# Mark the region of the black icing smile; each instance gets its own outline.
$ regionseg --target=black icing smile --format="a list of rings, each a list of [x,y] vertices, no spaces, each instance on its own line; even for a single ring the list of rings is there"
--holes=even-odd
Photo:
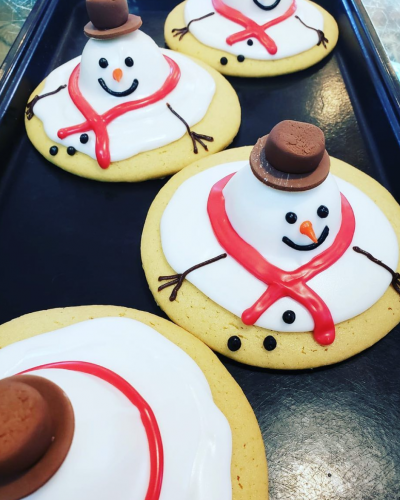
[[[317,248],[324,243],[329,234],[329,228],[327,225],[322,232],[319,238],[317,243],[313,243],[308,245],[299,245],[295,243],[287,237],[283,237],[282,241],[290,247],[296,250],[301,251],[308,251],[313,250]]]
[[[133,93],[137,88],[139,84],[138,80],[134,79],[132,84],[127,90],[120,92],[114,91],[110,89],[102,78],[99,78],[98,81],[102,88],[108,93],[116,97],[124,97],[129,95]]]
[[[253,0],[256,5],[263,10],[269,11],[267,10],[272,10],[276,7],[278,6],[281,1],[282,0],[276,0],[272,5],[268,6],[266,6],[262,4],[257,0]]]

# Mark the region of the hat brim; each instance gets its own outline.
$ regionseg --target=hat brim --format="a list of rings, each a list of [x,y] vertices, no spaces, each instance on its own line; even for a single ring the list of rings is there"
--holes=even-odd
[[[100,30],[95,27],[91,21],[84,28],[84,32],[89,38],[102,39],[112,39],[132,32],[137,30],[141,27],[142,23],[141,17],[129,13],[126,23],[116,28]]]
[[[33,493],[46,483],[57,471],[64,461],[69,451],[73,438],[75,426],[74,414],[71,403],[61,388],[49,380],[45,378],[33,375],[18,375],[11,378],[35,388],[39,392],[48,404],[52,421],[54,433],[54,440],[45,454],[36,464],[23,473],[5,481],[0,480],[0,498],[3,500],[17,500],[25,497]]]
[[[265,146],[268,136],[267,135],[259,139],[252,151],[250,158],[250,165],[255,176],[263,183],[275,189],[286,191],[304,191],[312,189],[321,184],[328,176],[330,169],[330,158],[326,150],[321,161],[315,170],[311,172],[302,174],[289,173],[283,172],[273,167],[266,158],[265,153]]]

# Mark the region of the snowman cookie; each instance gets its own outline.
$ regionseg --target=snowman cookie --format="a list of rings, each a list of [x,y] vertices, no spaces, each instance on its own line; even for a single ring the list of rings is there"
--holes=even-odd
[[[74,174],[102,181],[140,181],[175,173],[195,160],[226,148],[234,138],[240,125],[241,112],[237,95],[229,83],[217,72],[203,63],[177,53],[159,48],[151,38],[139,30],[142,22],[140,17],[129,14],[127,0],[86,0],[87,10],[91,21],[85,27],[85,33],[89,38],[82,55],[55,69],[35,90],[28,101],[25,124],[29,138],[43,156],[56,165]]]
[[[87,500],[254,500],[268,499],[266,462],[262,437],[254,415],[242,391],[211,351],[195,338],[175,325],[147,313],[112,306],[92,306],[44,311],[23,316],[0,327],[0,490],[0,499],[65,500],[75,497]]]
[[[289,120],[277,125],[268,136],[261,138],[253,148],[234,149],[192,165],[176,176],[160,191],[148,214],[142,238],[142,260],[149,286],[157,302],[173,321],[197,336],[213,349],[238,361],[257,366],[286,369],[309,368],[338,362],[366,349],[387,334],[400,320],[400,276],[396,271],[398,266],[400,227],[400,207],[386,190],[367,175],[328,155],[322,130],[312,125]]]
[[[338,41],[338,27],[333,17],[320,6],[308,0],[186,0],[175,8],[168,17],[165,26],[165,38],[168,46],[174,50],[197,57],[224,74],[233,76],[254,77],[274,76],[299,71],[318,63],[332,51]]]

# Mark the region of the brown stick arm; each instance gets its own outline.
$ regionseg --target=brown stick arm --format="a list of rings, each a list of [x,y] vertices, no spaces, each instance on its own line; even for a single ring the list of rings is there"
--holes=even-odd
[[[187,122],[173,109],[171,105],[167,103],[167,106],[172,113],[184,124],[191,139],[193,144],[193,153],[198,154],[197,142],[208,152],[208,147],[203,141],[211,142],[215,141],[213,137],[197,133],[191,130]]]
[[[324,32],[318,29],[312,27],[303,22],[300,17],[296,15],[295,18],[299,20],[306,28],[316,31],[317,35],[318,33],[319,40],[317,44],[317,46],[321,45],[322,44],[324,48],[327,48],[327,43],[328,45],[329,41],[325,36]]]
[[[187,275],[196,270],[213,263],[218,261],[227,257],[227,253],[225,253],[218,256],[196,265],[190,268],[183,273],[174,275],[166,276],[161,276],[158,278],[158,282],[167,281],[167,283],[165,283],[158,288],[159,292],[168,287],[174,286],[169,299],[172,303],[177,297],[178,292],[187,276]]]
[[[400,273],[398,273],[393,270],[388,266],[381,261],[372,256],[370,253],[364,250],[357,246],[354,246],[353,249],[355,252],[361,254],[365,256],[371,261],[376,264],[382,267],[389,272],[392,276],[392,280],[391,284],[396,291],[396,292],[400,294]]]
[[[34,115],[34,111],[33,109],[36,104],[39,100],[49,96],[57,93],[63,89],[67,87],[67,85],[62,85],[59,87],[54,91],[45,94],[39,95],[37,95],[27,104],[25,113],[28,120],[32,119]]]
[[[215,12],[211,12],[199,18],[194,19],[190,21],[186,27],[182,28],[176,28],[172,30],[173,36],[175,37],[179,36],[179,41],[181,41],[184,36],[189,32],[190,25],[194,22],[197,22],[207,18],[215,14]]]

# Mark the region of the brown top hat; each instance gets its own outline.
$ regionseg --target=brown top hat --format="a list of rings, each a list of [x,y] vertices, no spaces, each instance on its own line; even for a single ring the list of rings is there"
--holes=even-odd
[[[272,130],[270,134],[259,139],[252,151],[250,158],[250,163],[253,173],[260,181],[273,188],[286,191],[304,191],[312,189],[322,183],[329,174],[330,166],[330,159],[325,147],[325,138],[322,130],[311,124],[287,120],[279,123]]]
[[[56,472],[65,460],[72,442],[74,431],[74,414],[70,401],[60,387],[49,380],[38,376],[30,375],[18,375],[0,380],[0,500],[19,500],[33,493],[46,483]]]
[[[130,33],[140,28],[142,24],[141,17],[129,14],[127,0],[86,0],[86,6],[90,21],[85,27],[84,31],[87,36],[91,38],[102,39],[110,39]]]

